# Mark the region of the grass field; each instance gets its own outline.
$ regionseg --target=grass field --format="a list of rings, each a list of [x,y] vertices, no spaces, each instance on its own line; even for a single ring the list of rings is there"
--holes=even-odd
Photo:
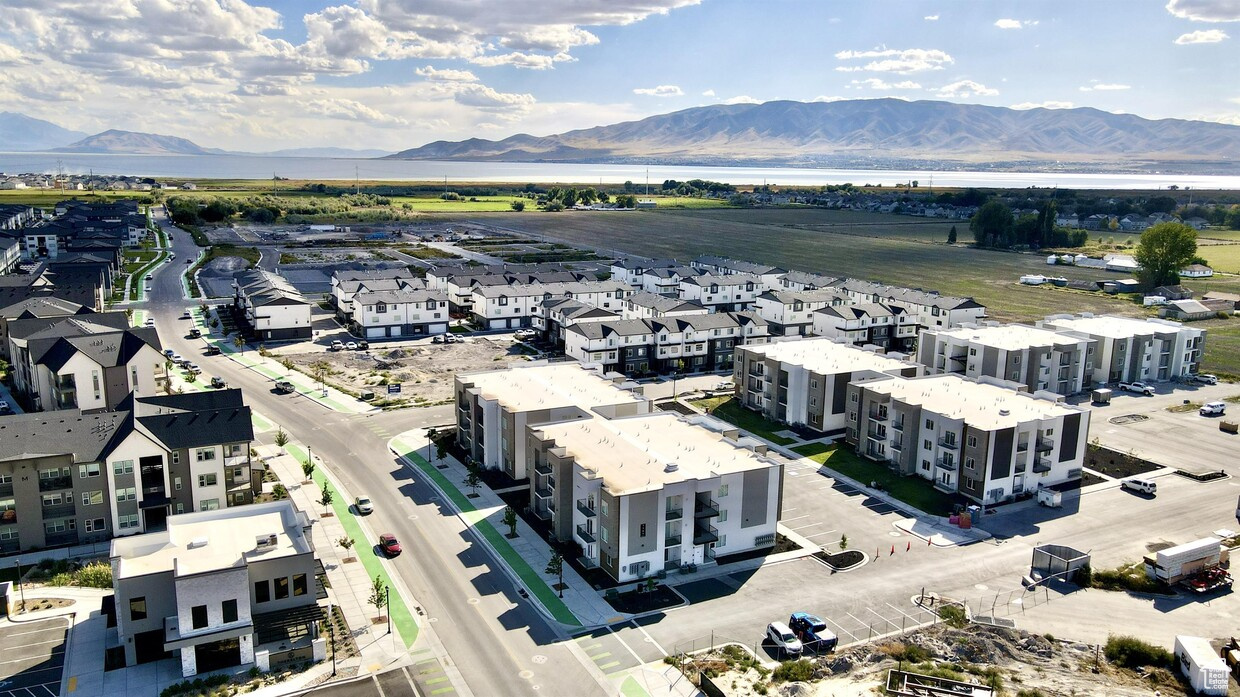
[[[939,491],[928,481],[916,476],[901,476],[882,464],[866,460],[855,454],[847,445],[810,443],[791,449],[819,464],[863,484],[877,483],[885,491],[897,499],[932,515],[947,516],[953,511],[953,504],[965,502],[962,497],[956,497]]]
[[[765,418],[759,414],[742,407],[735,397],[729,396],[722,396],[691,401],[692,404],[717,417],[735,425],[742,429],[779,445],[789,445],[797,441],[775,434],[776,431],[786,430],[785,426]]]

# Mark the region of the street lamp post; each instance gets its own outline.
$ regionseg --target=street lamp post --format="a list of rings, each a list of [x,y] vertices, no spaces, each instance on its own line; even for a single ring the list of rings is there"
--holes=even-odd
[[[22,612],[26,610],[24,597],[24,588],[22,581],[20,558],[15,559],[17,570],[17,579],[21,601]]]
[[[391,619],[390,596],[390,584],[385,587],[385,605],[387,612],[387,628],[388,634],[391,634]]]
[[[332,649],[332,675],[334,678],[337,674],[336,651],[334,632],[334,618],[332,615],[332,608],[329,604],[329,612],[328,621],[329,633]]]

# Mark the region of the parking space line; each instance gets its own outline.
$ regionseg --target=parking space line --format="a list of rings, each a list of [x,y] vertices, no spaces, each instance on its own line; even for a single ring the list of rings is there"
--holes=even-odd
[[[630,620],[630,623],[642,633],[646,638],[649,641],[656,647],[665,658],[669,655],[663,647],[640,625],[636,621]]]
[[[789,522],[793,520],[797,520],[811,516],[808,514],[803,514],[805,515],[798,516],[791,518],[786,518],[782,521],[785,525]]]
[[[808,539],[811,539],[815,537],[820,536],[831,534],[837,532],[836,530],[832,530],[828,531],[820,532],[808,534],[802,536]]]
[[[793,528],[794,530],[798,530],[814,526],[820,525],[827,524],[826,521],[815,521],[798,526]]]
[[[597,661],[603,658],[610,657],[612,654],[608,651],[589,656],[590,660]]]
[[[603,665],[599,665],[600,670],[606,670],[620,665],[621,662],[617,660],[618,661],[613,661]]]
[[[618,633],[613,630],[611,626],[606,626],[607,629],[634,658],[638,661],[638,665],[642,665],[646,662],[618,635]]]
[[[851,632],[829,618],[825,618],[825,620],[836,627],[842,633],[846,634],[854,640],[856,640],[857,636]]]

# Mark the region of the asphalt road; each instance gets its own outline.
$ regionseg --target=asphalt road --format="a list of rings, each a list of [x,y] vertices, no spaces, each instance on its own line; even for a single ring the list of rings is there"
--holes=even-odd
[[[476,695],[605,695],[598,671],[588,670],[558,630],[516,593],[515,585],[480,546],[469,529],[444,506],[431,486],[399,465],[387,447],[387,441],[399,432],[454,422],[452,406],[352,415],[338,414],[301,395],[274,395],[271,381],[222,356],[206,357],[202,342],[185,338],[189,323],[178,318],[190,303],[183,300],[178,276],[186,269],[182,260],[198,253],[188,233],[174,229],[164,220],[165,229],[172,230],[178,259],[156,271],[148,307],[164,345],[197,362],[209,374],[224,377],[230,386],[242,388],[248,405],[282,425],[294,438],[309,445],[348,492],[368,494],[377,507],[364,523],[374,533],[391,532],[396,534],[407,552],[385,563],[426,612],[423,630],[429,629],[448,657],[445,662],[462,676],[467,690]]]
[[[0,697],[55,697],[59,692],[65,656],[65,645],[69,619],[61,617],[42,620],[11,623],[0,636]]]

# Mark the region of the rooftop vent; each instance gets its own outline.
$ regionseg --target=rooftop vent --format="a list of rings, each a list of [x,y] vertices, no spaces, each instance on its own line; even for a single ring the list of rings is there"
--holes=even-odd
[[[999,415],[1002,416],[1006,416],[1010,415],[1010,410],[1005,408],[999,410]]]
[[[677,472],[680,466],[676,463],[667,463],[664,469],[665,473],[670,473]]]
[[[199,537],[191,540],[188,545],[188,549],[193,549],[207,546],[209,541],[207,537]]]

